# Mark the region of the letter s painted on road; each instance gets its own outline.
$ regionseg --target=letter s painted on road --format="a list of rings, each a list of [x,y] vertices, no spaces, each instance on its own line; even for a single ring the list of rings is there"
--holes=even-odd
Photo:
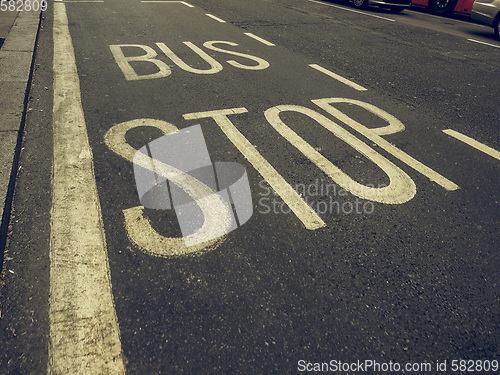
[[[151,225],[148,219],[144,217],[144,206],[138,206],[123,210],[125,221],[125,226],[129,239],[144,252],[148,253],[155,256],[166,257],[177,256],[207,251],[215,249],[225,240],[226,236],[222,236],[193,246],[186,246],[184,238],[180,237],[166,237],[159,234]],[[178,131],[176,126],[165,121],[153,119],[147,119],[143,118],[120,123],[114,126],[106,133],[104,138],[107,146],[114,152],[125,159],[133,163],[137,150],[128,144],[125,137],[127,132],[133,128],[142,127],[151,127],[156,128],[166,135]],[[206,208],[201,205],[200,208],[203,212],[206,220],[210,219],[210,212],[205,212]],[[144,166],[148,165],[144,162]]]

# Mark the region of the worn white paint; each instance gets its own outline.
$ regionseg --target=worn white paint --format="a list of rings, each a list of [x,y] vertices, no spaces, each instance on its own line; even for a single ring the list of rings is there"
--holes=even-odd
[[[492,148],[477,141],[470,137],[451,129],[447,129],[442,131],[443,132],[461,141],[494,158],[500,160],[500,152]]]
[[[215,249],[223,243],[227,236],[223,235],[217,238],[190,246],[186,245],[184,238],[180,237],[167,237],[160,234],[153,228],[150,222],[144,215],[144,206],[138,206],[123,210],[127,235],[131,242],[137,246],[142,251],[148,254],[159,257],[172,257],[199,254]]]
[[[251,55],[229,50],[214,46],[214,44],[225,44],[231,46],[238,46],[238,44],[232,42],[224,41],[208,41],[203,44],[203,46],[209,49],[214,51],[241,57],[248,59],[257,63],[257,65],[245,65],[233,60],[227,60],[226,62],[233,66],[241,69],[254,70],[262,70],[267,68],[271,65],[267,61],[261,58]]]
[[[223,68],[221,64],[216,60],[210,56],[205,52],[191,42],[182,42],[197,54],[210,65],[210,69],[200,69],[194,68],[188,65],[181,59],[168,47],[163,43],[156,43],[156,44],[164,54],[174,62],[178,66],[182,69],[189,72],[197,74],[214,74],[220,72]]]
[[[54,92],[53,115],[54,153],[52,183],[52,195],[50,244],[49,351],[48,371],[52,374],[124,374],[125,370],[122,355],[119,329],[113,299],[106,244],[93,168],[92,152],[89,145],[80,94],[80,88],[72,43],[68,28],[68,21],[64,4],[55,1],[53,34],[54,44]]]
[[[315,111],[305,107],[293,105],[281,105],[265,110],[265,116],[269,123],[286,139],[338,184],[351,193],[363,199],[389,204],[399,204],[404,203],[412,199],[416,192],[416,187],[412,179],[398,167],[363,142],[329,119]],[[280,117],[280,112],[293,112],[303,114],[311,118],[373,162],[386,173],[390,180],[389,185],[384,187],[365,186],[355,181],[322,155],[283,122]]]
[[[164,135],[169,134],[177,131],[179,129],[174,125],[162,120],[145,118],[127,121],[117,124],[110,128],[106,133],[104,137],[105,144],[114,152],[131,163],[134,163],[134,156],[138,151],[128,144],[126,137],[127,132],[135,128],[142,127],[151,127],[159,129]],[[154,167],[146,166],[147,170]]]
[[[161,78],[171,75],[171,68],[164,62],[156,58],[158,54],[153,48],[146,45],[132,44],[109,45],[109,47],[115,60],[127,80],[137,80]],[[199,47],[191,42],[182,42],[210,66],[206,69],[201,69],[195,68],[187,64],[174,52],[165,43],[159,42],[155,44],[172,62],[185,71],[196,74],[215,74],[223,70],[223,65],[209,55]],[[235,43],[226,41],[207,41],[202,45],[207,49],[225,54],[240,57],[255,62],[250,66],[234,60],[226,60],[227,63],[239,69],[252,70],[260,70],[268,68],[271,65],[264,59],[251,55],[218,47],[214,44],[223,44],[231,46],[239,46]],[[154,64],[159,69],[155,73],[139,75],[132,66],[130,62],[146,62]],[[131,47],[142,49],[146,53],[138,56],[125,56],[122,49]]]
[[[155,172],[160,176],[167,179],[181,188],[197,202],[205,219],[204,223],[198,231],[185,238],[165,237],[156,232],[152,227],[150,222],[143,215],[143,207],[139,206],[124,210],[125,224],[129,239],[143,251],[156,256],[166,257],[184,255],[210,249],[223,242],[231,222],[232,212],[230,207],[206,185],[189,175],[177,169],[167,165],[146,155],[139,153],[126,142],[126,133],[131,129],[144,126],[158,128],[164,135],[169,134],[178,130],[176,126],[165,121],[145,118],[128,121],[113,126],[105,135],[105,143],[112,151],[130,162]]]
[[[401,121],[385,111],[371,104],[358,100],[343,98],[325,98],[311,101],[338,119],[375,143],[386,151],[399,159],[409,166],[444,188],[451,191],[459,189],[459,186],[435,171],[415,159],[392,144],[381,137],[381,135],[387,135],[396,133],[404,130],[405,128]],[[388,122],[388,125],[380,128],[369,128],[354,120],[333,106],[336,103],[346,103],[358,106],[372,113]]]
[[[315,64],[309,64],[309,66],[333,78],[344,84],[349,86],[359,91],[367,91],[367,89],[360,85],[341,76],[324,68],[319,65]]]
[[[325,226],[324,222],[314,211],[269,163],[234,125],[231,121],[228,116],[233,115],[240,114],[248,112],[246,108],[234,108],[227,109],[186,114],[182,116],[187,120],[211,118],[216,122],[224,133],[238,149],[243,155],[256,169],[282,199],[309,230],[314,230]]]
[[[121,44],[119,45],[108,45],[113,55],[116,62],[122,71],[127,80],[139,80],[166,77],[170,75],[171,71],[168,65],[162,61],[154,58],[158,55],[153,48],[145,45],[131,44]],[[158,67],[158,72],[150,74],[140,75],[137,74],[129,62],[136,62],[138,61],[152,63]],[[125,47],[129,47],[140,48],[146,52],[146,54],[138,56],[132,56],[126,57],[121,49]]]

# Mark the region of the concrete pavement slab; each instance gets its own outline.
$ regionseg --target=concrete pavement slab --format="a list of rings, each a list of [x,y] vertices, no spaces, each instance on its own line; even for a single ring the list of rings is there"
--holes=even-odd
[[[39,13],[31,12],[19,12],[21,13],[15,20],[9,33],[9,38],[5,40],[1,50],[23,51],[32,52],[33,50],[37,33],[38,27],[33,27],[34,25],[38,25],[39,19]]]
[[[0,81],[1,83],[14,81],[27,83],[29,76],[33,51],[20,51],[4,50],[3,47],[0,51]],[[6,43],[8,42],[9,35]]]
[[[0,112],[1,116],[0,123],[0,131],[18,131],[22,118],[22,113],[24,109],[24,105],[26,82],[6,82],[1,82],[0,99]]]
[[[0,12],[0,48],[1,48],[7,35],[12,27],[19,12],[12,12],[6,11],[8,12]]]
[[[5,198],[7,195],[9,185],[12,166],[15,153],[18,135],[18,131],[9,131],[5,132],[1,131],[0,134],[0,197]],[[2,217],[4,209],[4,204],[0,204],[0,217]]]
[[[8,190],[13,187],[12,181],[15,176],[11,175],[13,169],[13,165],[16,161],[21,145],[18,141],[20,132],[22,133],[26,99],[29,92],[30,76],[38,29],[40,21],[40,12],[28,12],[0,12],[0,36],[1,40],[0,47],[0,199],[1,235],[0,244],[4,244],[4,238],[10,218],[9,212],[13,193]]]

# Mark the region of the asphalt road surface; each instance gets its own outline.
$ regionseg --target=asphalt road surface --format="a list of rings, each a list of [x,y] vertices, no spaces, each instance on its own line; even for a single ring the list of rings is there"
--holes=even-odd
[[[498,105],[500,45],[489,28],[454,18],[440,18],[409,9],[399,15],[373,7],[360,13],[342,2],[293,0],[83,1],[50,2],[42,24],[5,264],[0,365],[2,373],[51,373],[208,374],[380,373],[495,373],[500,359],[499,250],[500,109]],[[208,161],[226,163],[239,173],[218,173],[218,189],[228,191],[234,205],[229,208],[222,193],[197,196],[201,177],[176,180],[164,171],[173,166],[187,173]],[[175,207],[148,206],[137,190],[151,179],[170,179],[170,189],[161,190]],[[203,228],[185,229],[195,216],[204,217]],[[177,206],[175,186],[190,194]]]

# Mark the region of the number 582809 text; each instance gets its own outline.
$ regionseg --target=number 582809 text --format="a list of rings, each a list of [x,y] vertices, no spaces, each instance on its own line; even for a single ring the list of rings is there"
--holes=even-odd
[[[41,10],[42,11],[47,11],[48,4],[46,0],[0,0],[0,11],[32,11],[36,12]]]

